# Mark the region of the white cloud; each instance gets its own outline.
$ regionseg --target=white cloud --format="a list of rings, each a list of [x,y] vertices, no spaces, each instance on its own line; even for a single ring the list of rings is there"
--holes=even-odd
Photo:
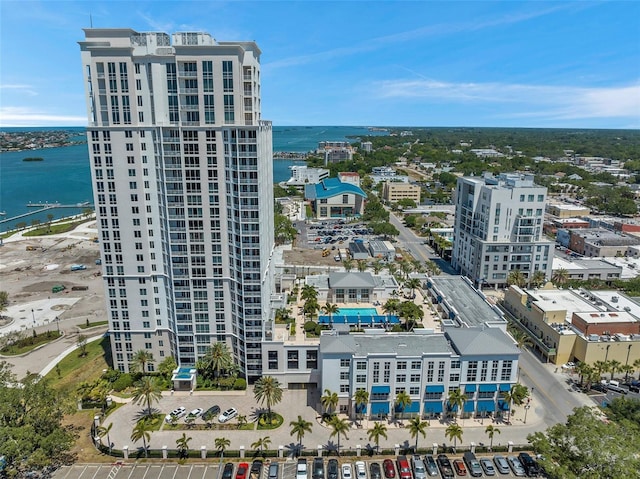
[[[0,89],[9,90],[17,90],[18,92],[22,92],[30,96],[35,96],[39,95],[31,85],[17,84],[0,84]]]
[[[55,115],[25,107],[0,107],[0,126],[5,127],[46,126],[56,126],[58,125],[65,126],[86,125],[88,119],[84,116],[62,115]]]
[[[454,83],[438,81],[431,79],[416,80],[385,81],[374,84],[375,95],[379,98],[406,98],[415,101],[421,99],[466,104],[500,104],[499,110],[504,111],[506,104],[511,104],[507,116],[518,117],[547,117],[551,119],[608,118],[640,118],[640,84],[618,87],[610,87],[606,88],[493,83]]]

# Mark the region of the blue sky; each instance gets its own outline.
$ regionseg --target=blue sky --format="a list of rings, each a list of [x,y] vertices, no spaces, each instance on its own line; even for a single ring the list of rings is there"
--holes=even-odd
[[[78,43],[92,18],[94,28],[126,27],[141,31],[206,31],[219,41],[255,40],[262,50],[262,115],[278,125],[487,126],[540,127],[640,128],[640,1],[601,2],[367,1],[266,1],[256,2],[234,1],[0,1],[0,126],[86,125],[86,112]]]

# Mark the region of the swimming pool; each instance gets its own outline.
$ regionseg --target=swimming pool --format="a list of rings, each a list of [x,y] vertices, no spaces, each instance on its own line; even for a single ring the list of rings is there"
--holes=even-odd
[[[319,316],[318,321],[321,324],[348,324],[354,326],[358,325],[363,326],[369,326],[391,324],[396,324],[401,323],[397,315],[385,315],[379,314],[376,308],[368,307],[370,308],[340,308],[338,312],[332,316],[326,315]]]
[[[364,316],[374,316],[379,314],[376,308],[340,308],[336,315],[347,316],[355,316],[359,315]]]

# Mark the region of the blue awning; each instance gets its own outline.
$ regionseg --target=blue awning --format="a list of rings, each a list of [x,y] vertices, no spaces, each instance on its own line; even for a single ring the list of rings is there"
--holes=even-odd
[[[388,402],[373,402],[375,403],[371,403],[371,415],[385,414],[389,414],[389,410],[390,410]]]
[[[444,385],[427,385],[426,388],[426,393],[443,393],[444,391]]]
[[[476,390],[476,385],[474,384],[468,384],[466,385],[465,386],[465,393],[475,392]]]
[[[473,412],[474,410],[475,402],[473,401],[466,401],[464,404],[463,411],[466,412]]]
[[[478,401],[477,402],[477,406],[476,411],[479,412],[491,412],[495,411],[495,402],[492,400],[480,400]]]
[[[499,390],[503,392],[510,391],[511,387],[511,385],[507,384],[500,384],[499,389]]]
[[[505,411],[509,410],[509,404],[506,402],[502,400],[499,400],[498,403],[498,408],[503,411]]]
[[[424,405],[424,413],[442,413],[443,411],[443,406],[442,402],[425,402]]]
[[[420,406],[419,402],[415,401],[414,401],[409,405],[405,406],[404,410],[400,408],[399,405],[395,405],[394,410],[398,413],[418,413],[420,408]]]
[[[373,386],[371,392],[373,394],[390,394],[390,386]]]
[[[497,390],[497,386],[494,384],[481,384],[479,387],[479,391],[482,392],[494,392]]]

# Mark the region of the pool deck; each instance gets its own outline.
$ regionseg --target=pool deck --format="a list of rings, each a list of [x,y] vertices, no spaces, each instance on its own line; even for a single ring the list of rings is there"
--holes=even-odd
[[[274,340],[279,341],[283,341],[287,344],[314,345],[319,343],[319,337],[308,337],[304,332],[304,324],[307,320],[302,312],[304,301],[299,294],[296,301],[291,307],[291,315],[295,318],[296,336],[290,336],[287,325],[279,324],[275,326],[274,336]],[[440,318],[435,310],[428,301],[425,304],[425,299],[420,289],[416,289],[414,303],[423,307],[424,315],[422,322],[424,328],[432,329],[436,332],[442,332]],[[336,303],[339,308],[343,308],[348,310],[352,308],[376,310],[378,315],[384,315],[382,305],[377,306],[371,303]],[[401,302],[406,300],[400,297]]]

